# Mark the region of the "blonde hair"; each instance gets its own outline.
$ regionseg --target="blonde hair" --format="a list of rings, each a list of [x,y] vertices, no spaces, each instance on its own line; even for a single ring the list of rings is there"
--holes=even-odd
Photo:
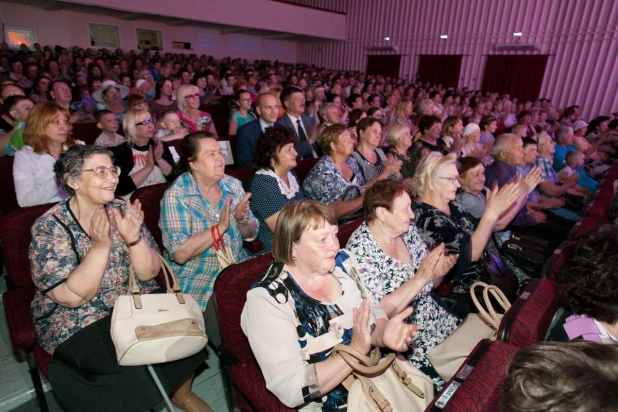
[[[457,158],[456,154],[450,153],[445,156],[438,152],[430,152],[427,156],[420,161],[416,169],[415,176],[412,186],[412,188],[416,197],[424,196],[428,190],[429,182],[435,179],[437,174],[443,167],[456,164]]]
[[[317,142],[320,148],[325,155],[329,155],[333,152],[330,144],[333,143],[337,144],[341,135],[347,130],[346,126],[342,124],[334,124],[327,127],[322,131],[318,137]]]
[[[147,117],[150,117],[150,113],[146,110],[128,110],[126,113],[122,123],[124,135],[131,146],[133,144],[136,134],[136,123],[146,120]]]
[[[181,86],[177,92],[177,98],[176,100],[179,111],[186,112],[186,96],[192,94],[192,92],[199,93],[199,88],[195,85],[190,84]]]
[[[405,132],[406,128],[410,134],[410,127],[404,124],[396,124],[391,127],[391,128],[388,133],[387,138],[388,143],[392,146],[395,146],[403,135],[407,132]]]
[[[396,106],[394,116],[395,114],[395,118],[400,118],[405,116],[405,111],[408,104],[412,105],[412,100],[406,98],[404,99],[399,100]]]

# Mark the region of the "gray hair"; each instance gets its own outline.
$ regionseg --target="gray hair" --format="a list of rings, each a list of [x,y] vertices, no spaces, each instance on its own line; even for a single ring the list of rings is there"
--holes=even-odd
[[[574,131],[573,130],[571,127],[567,126],[561,126],[555,133],[555,137],[557,141],[561,140],[565,137],[570,133]]]
[[[103,154],[108,155],[113,161],[113,153],[105,147],[96,145],[87,145],[75,144],[60,155],[53,168],[56,179],[59,181],[66,192],[73,196],[75,193],[74,189],[69,186],[68,183],[69,178],[74,179],[81,176],[85,160],[90,158],[98,154]]]
[[[420,101],[417,107],[417,112],[419,115],[423,113],[428,108],[431,106],[435,106],[433,101],[429,99],[425,99],[425,100]]]
[[[319,114],[322,119],[324,119],[327,114],[328,116],[328,111],[332,109],[337,110],[338,110],[338,106],[333,103],[327,103],[323,105],[322,105],[319,110]]]
[[[506,134],[499,135],[496,139],[493,146],[492,150],[492,154],[495,158],[499,158],[500,153],[510,150],[510,143],[513,138],[521,139],[518,135],[511,133],[504,133]]]

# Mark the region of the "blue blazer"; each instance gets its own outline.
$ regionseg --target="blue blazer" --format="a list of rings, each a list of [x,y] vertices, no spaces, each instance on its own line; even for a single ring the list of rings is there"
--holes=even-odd
[[[301,142],[295,127],[286,112],[282,117],[277,120],[277,124],[282,126],[293,131],[295,135],[295,149],[298,153],[297,160],[310,159],[315,158],[313,152],[313,148],[311,144],[308,140]],[[301,114],[301,120],[303,124],[307,134],[307,140],[310,134],[313,127],[314,119],[305,114]]]
[[[259,118],[238,128],[236,138],[237,168],[249,168],[253,167],[254,156],[257,143],[257,139],[261,136],[262,132],[261,124]]]

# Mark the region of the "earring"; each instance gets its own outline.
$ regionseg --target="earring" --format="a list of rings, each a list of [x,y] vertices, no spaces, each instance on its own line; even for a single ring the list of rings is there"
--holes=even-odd
[[[297,260],[296,256],[292,256],[292,260],[295,262]]]

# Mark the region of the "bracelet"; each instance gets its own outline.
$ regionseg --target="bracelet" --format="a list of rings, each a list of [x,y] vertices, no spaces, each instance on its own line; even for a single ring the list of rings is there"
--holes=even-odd
[[[128,247],[131,247],[137,245],[142,240],[142,236],[140,234],[136,241],[130,243],[126,243]]]
[[[249,224],[251,218],[247,217],[245,219],[241,220],[236,219],[237,223],[240,225],[244,226]]]

